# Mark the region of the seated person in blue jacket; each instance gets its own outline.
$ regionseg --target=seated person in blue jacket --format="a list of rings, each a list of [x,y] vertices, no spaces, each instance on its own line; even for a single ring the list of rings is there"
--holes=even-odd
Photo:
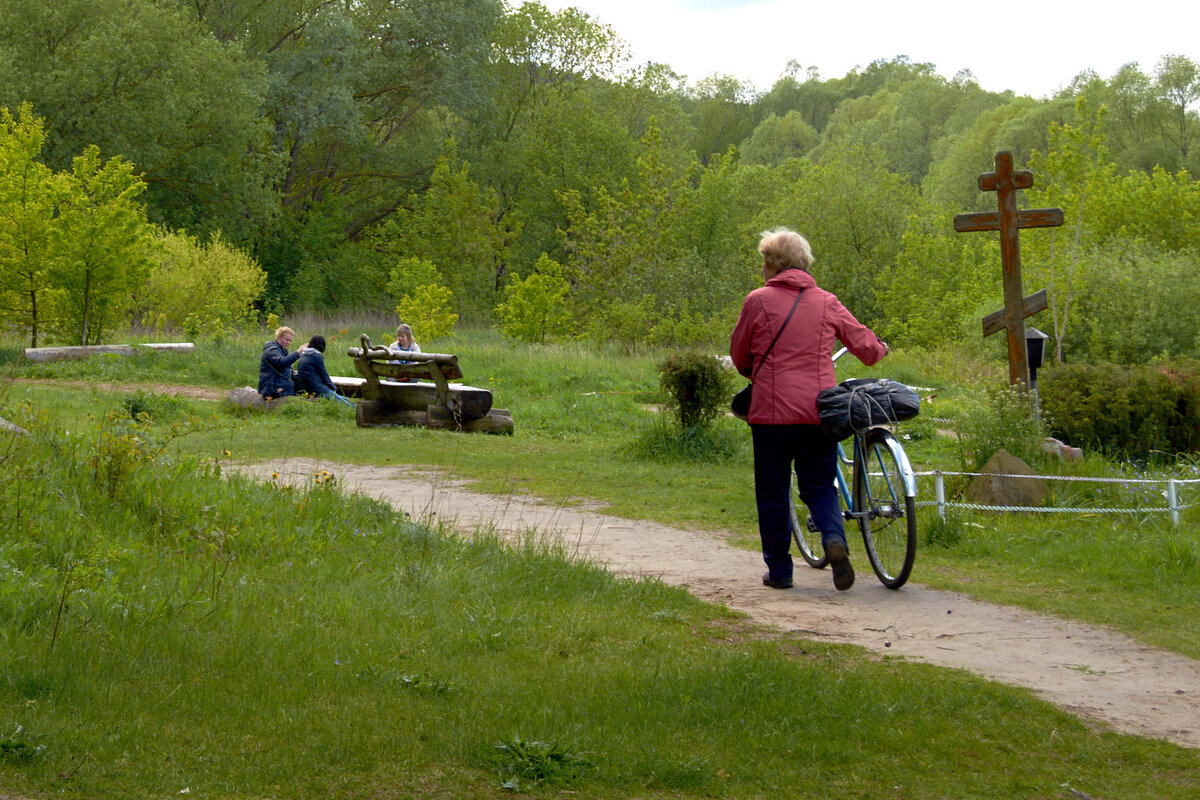
[[[294,372],[291,365],[299,358],[304,348],[302,347],[294,353],[289,354],[288,349],[294,337],[294,332],[289,327],[280,327],[275,332],[275,338],[264,344],[260,365],[258,391],[265,399],[269,400],[284,396],[291,396],[295,394],[294,383]]]
[[[299,359],[296,386],[297,390],[328,399],[334,399],[353,409],[353,402],[338,393],[325,365],[324,356],[326,341],[324,337],[318,334],[311,337]]]

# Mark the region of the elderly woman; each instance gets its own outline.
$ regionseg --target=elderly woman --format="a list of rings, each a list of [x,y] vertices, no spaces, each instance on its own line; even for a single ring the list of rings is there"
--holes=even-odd
[[[834,477],[836,466],[836,444],[822,432],[816,407],[817,393],[837,383],[831,355],[838,340],[866,365],[876,364],[887,352],[887,346],[843,306],[835,295],[819,288],[808,270],[813,260],[808,240],[791,230],[779,229],[764,233],[759,244],[765,286],[749,292],[731,337],[730,353],[734,366],[755,385],[747,418],[752,430],[756,500],[763,557],[768,569],[762,580],[767,587],[784,589],[793,586],[793,565],[790,553],[789,477],[794,466],[800,495],[821,533],[824,550],[832,568],[835,587],[840,591],[852,587],[854,579]]]
[[[294,337],[294,332],[288,327],[281,327],[276,330],[274,339],[264,344],[260,365],[258,392],[268,400],[283,396],[295,395],[293,370],[291,366],[300,356],[303,348],[294,353],[289,354],[288,349]]]

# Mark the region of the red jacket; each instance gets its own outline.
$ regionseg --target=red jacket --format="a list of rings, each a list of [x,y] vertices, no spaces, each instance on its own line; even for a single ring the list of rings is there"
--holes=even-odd
[[[798,269],[788,269],[780,272],[747,296],[731,337],[730,354],[735,368],[744,376],[753,376],[754,389],[748,419],[749,424],[819,424],[816,408],[816,395],[823,389],[837,384],[831,356],[838,340],[866,365],[874,365],[886,354],[887,348],[870,329],[860,323],[833,294],[817,287],[811,273]],[[795,311],[765,362],[759,367],[759,362],[787,317],[799,290],[803,290]]]

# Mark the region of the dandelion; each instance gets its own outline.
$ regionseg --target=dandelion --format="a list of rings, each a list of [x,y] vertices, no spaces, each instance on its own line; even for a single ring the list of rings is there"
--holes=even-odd
[[[231,456],[231,451],[227,449],[222,451],[224,456],[228,457]]]
[[[278,480],[280,475],[276,472],[272,472],[271,475],[272,480]]]

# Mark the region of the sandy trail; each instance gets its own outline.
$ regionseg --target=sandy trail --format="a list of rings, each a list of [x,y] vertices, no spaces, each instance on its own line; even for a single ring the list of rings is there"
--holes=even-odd
[[[603,564],[618,574],[656,577],[707,601],[723,603],[766,626],[972,672],[1008,684],[1030,688],[1054,704],[1127,733],[1168,740],[1189,747],[1200,747],[1200,661],[1141,644],[1104,628],[984,602],[910,583],[898,592],[878,585],[859,551],[855,557],[860,579],[850,592],[834,591],[829,573],[797,565],[793,590],[771,590],[760,585],[764,568],[759,554],[727,545],[720,534],[679,530],[652,522],[627,520],[598,513],[595,507],[567,508],[516,495],[497,496],[468,491],[462,482],[419,467],[366,467],[303,459],[288,459],[236,468],[263,478],[276,471],[282,480],[301,484],[326,469],[347,489],[382,499],[418,520],[436,521],[466,532],[484,526],[504,536],[552,536],[580,556]]]

